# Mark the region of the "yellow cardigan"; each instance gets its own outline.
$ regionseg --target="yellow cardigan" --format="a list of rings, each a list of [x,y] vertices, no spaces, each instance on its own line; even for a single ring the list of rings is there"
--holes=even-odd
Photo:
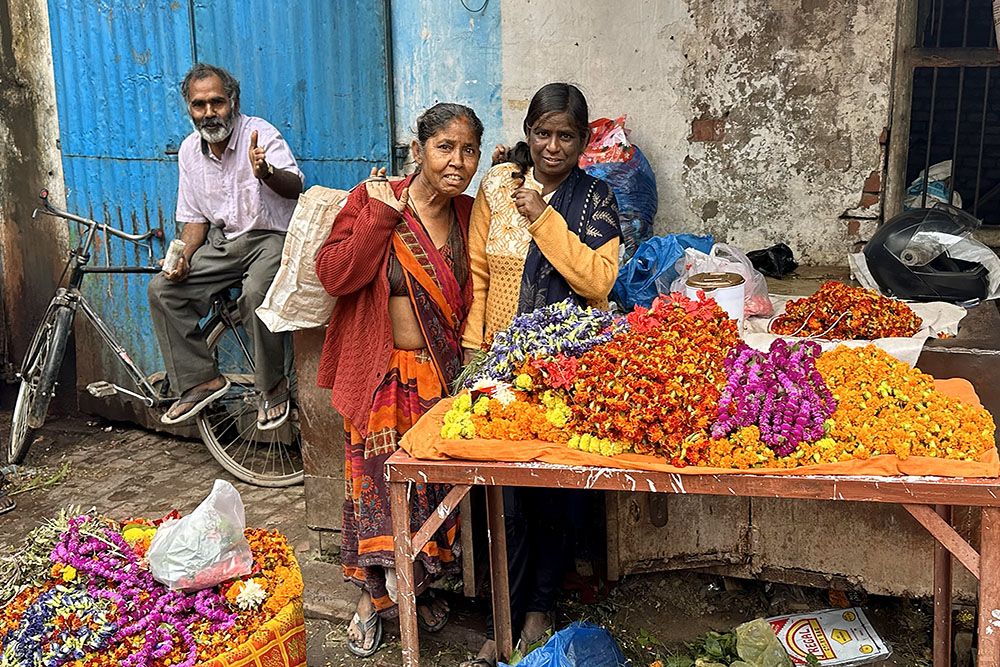
[[[469,238],[469,247],[474,299],[463,334],[462,344],[464,348],[477,350],[490,343],[494,334],[508,326],[516,315],[525,259],[533,239],[544,256],[562,276],[572,290],[594,306],[606,307],[608,295],[617,277],[620,239],[614,238],[595,250],[583,243],[577,235],[570,232],[563,217],[549,205],[535,222],[531,223],[517,211],[511,196],[521,183],[510,175],[516,169],[511,163],[504,163],[491,168],[481,182],[471,215]],[[524,185],[541,192],[543,187],[528,170]]]

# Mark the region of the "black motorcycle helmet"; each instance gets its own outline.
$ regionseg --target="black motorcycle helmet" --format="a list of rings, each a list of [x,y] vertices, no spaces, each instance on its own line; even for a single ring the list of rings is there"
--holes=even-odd
[[[988,250],[985,246],[971,238],[971,234],[981,225],[980,221],[962,210],[943,203],[937,203],[933,207],[909,210],[895,217],[880,227],[863,250],[869,270],[884,294],[907,300],[920,301],[942,301],[956,303],[985,299],[989,292],[988,269],[980,263],[961,258],[961,250],[976,247]]]

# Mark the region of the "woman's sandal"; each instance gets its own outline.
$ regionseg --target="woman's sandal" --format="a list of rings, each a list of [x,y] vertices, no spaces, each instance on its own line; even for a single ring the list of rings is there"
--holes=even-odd
[[[370,656],[377,652],[381,645],[383,630],[381,618],[377,611],[373,611],[371,615],[366,621],[360,618],[359,614],[355,613],[350,625],[357,627],[361,635],[361,641],[364,642],[372,628],[376,628],[371,647],[367,649],[362,646],[357,645],[349,635],[346,641],[348,649],[351,653],[358,657],[365,658]]]
[[[430,611],[432,616],[437,619],[435,623],[428,623],[424,616],[420,614],[418,608],[417,618],[418,626],[423,630],[430,633],[435,633],[441,631],[446,625],[450,618],[450,610],[446,608],[440,616],[435,611],[433,604],[440,599],[432,589],[429,589],[420,596],[423,600],[424,604],[421,605],[421,600],[418,600],[418,605],[426,607]]]

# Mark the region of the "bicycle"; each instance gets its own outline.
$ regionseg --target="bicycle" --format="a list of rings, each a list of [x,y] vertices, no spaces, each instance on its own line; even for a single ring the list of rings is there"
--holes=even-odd
[[[40,191],[41,207],[33,212],[77,222],[79,242],[70,253],[62,278],[69,274],[67,287],[59,287],[30,343],[18,375],[20,382],[6,455],[10,463],[22,463],[38,429],[42,427],[57,386],[57,379],[77,312],[81,310],[122,365],[136,388],[136,392],[104,380],[87,385],[87,391],[97,398],[121,394],[140,400],[148,409],[173,402],[178,397],[170,395],[168,383],[142,371],[80,290],[84,277],[90,274],[156,274],[162,270],[154,265],[151,238],[163,239],[163,232],[156,228],[141,234],[133,234],[56,208],[48,200],[48,190]],[[215,298],[209,314],[200,327],[222,373],[232,382],[228,393],[197,414],[198,432],[216,461],[237,478],[257,486],[280,487],[302,483],[303,469],[298,412],[295,401],[297,383],[294,372],[287,373],[293,399],[289,421],[277,429],[262,432],[256,427],[259,392],[254,389],[254,364],[248,336],[240,324],[240,312],[226,289]],[[91,250],[98,232],[104,232],[105,244],[114,236],[146,250],[149,266],[90,266]]]

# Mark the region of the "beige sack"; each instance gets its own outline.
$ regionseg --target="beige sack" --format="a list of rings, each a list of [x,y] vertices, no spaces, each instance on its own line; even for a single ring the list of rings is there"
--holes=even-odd
[[[284,244],[280,266],[261,306],[256,310],[256,314],[273,333],[317,327],[326,325],[334,305],[334,299],[323,288],[315,272],[314,261],[316,254],[329,235],[335,218],[345,203],[349,192],[320,186],[313,186],[300,196],[291,220]]]

